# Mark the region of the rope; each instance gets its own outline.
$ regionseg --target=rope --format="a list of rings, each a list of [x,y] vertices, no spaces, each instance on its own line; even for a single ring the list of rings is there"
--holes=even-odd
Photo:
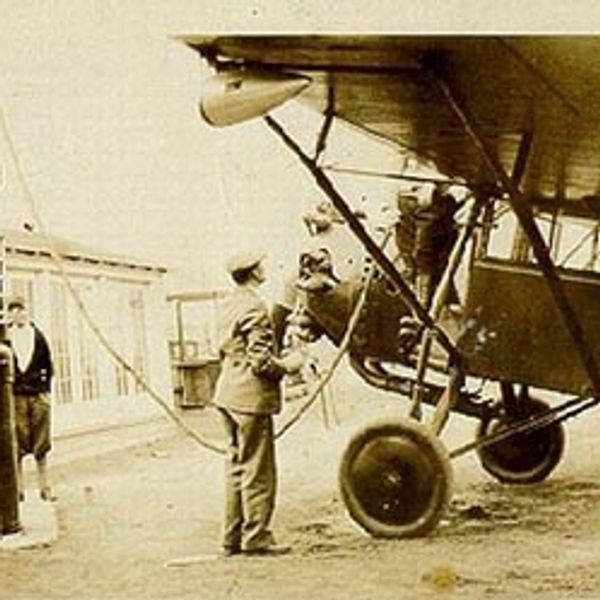
[[[0,123],[18,179],[24,193],[35,223],[50,252],[51,258],[57,268],[60,276],[84,320],[101,345],[115,362],[125,370],[164,411],[179,428],[201,446],[219,454],[225,454],[226,450],[206,440],[194,430],[173,410],[169,404],[152,386],[113,346],[95,322],[71,281],[65,268],[63,260],[47,230],[37,208],[34,196],[27,183],[8,125],[4,111],[0,105]],[[323,372],[319,382],[307,400],[297,412],[275,435],[275,440],[280,438],[295,425],[321,395],[347,350],[365,302],[370,282],[376,269],[371,265],[358,299],[348,322],[347,328],[338,350],[328,368]],[[222,191],[230,209],[233,209],[223,183]],[[389,236],[389,232],[383,243],[384,246]]]
[[[311,393],[306,401],[289,421],[285,423],[280,430],[276,432],[275,438],[278,439],[284,435],[308,410],[315,402],[319,398],[325,387],[329,382],[348,348],[355,328],[359,320],[361,311],[364,305],[368,291],[369,286],[376,268],[371,264],[369,271],[366,277],[355,306],[351,314],[344,336],[341,341],[337,352],[329,366],[322,374],[318,383]]]
[[[89,328],[112,359],[134,378],[134,379],[163,410],[172,421],[187,435],[204,448],[219,454],[225,454],[226,450],[206,440],[194,430],[173,410],[169,404],[151,385],[113,346],[95,322],[71,281],[64,266],[64,262],[47,231],[36,205],[35,199],[28,185],[9,129],[4,110],[0,106],[0,123],[17,176],[37,227],[49,249],[51,258],[57,268],[60,277],[74,301],[77,308]],[[292,418],[276,433],[276,439],[282,437],[304,414],[322,393],[346,351],[366,298],[366,292],[374,270],[372,266],[348,324],[347,330],[336,355],[306,402]],[[234,210],[222,181],[222,192],[230,210]]]
[[[369,286],[376,270],[373,262],[371,262],[358,298],[355,306],[348,321],[347,328],[341,341],[337,352],[329,366],[322,374],[318,384],[311,393],[306,401],[297,412],[280,430],[276,432],[276,439],[278,439],[286,433],[309,409],[325,390],[325,386],[329,383],[335,371],[347,350],[351,341],[352,335],[357,324],[368,293]],[[392,225],[386,232],[381,243],[381,249],[384,249],[391,236],[393,229]]]
[[[0,106],[0,122],[17,175],[18,180],[24,192],[26,200],[30,207],[34,221],[49,249],[51,257],[57,268],[60,276],[85,321],[100,343],[116,363],[132,375],[135,380],[183,431],[203,447],[221,454],[225,453],[225,450],[204,439],[186,424],[182,419],[150,384],[145,377],[136,371],[113,347],[100,329],[95,323],[73,285],[66,271],[62,258],[55,248],[54,243],[48,234],[42,219],[37,209],[34,197],[27,183],[11,136],[3,109]]]

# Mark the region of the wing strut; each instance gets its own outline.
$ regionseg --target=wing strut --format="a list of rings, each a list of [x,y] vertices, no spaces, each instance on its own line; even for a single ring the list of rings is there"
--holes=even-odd
[[[335,114],[335,91],[333,86],[329,85],[328,89],[327,104],[325,111],[325,117],[316,145],[314,160],[316,163],[325,149],[327,139]]]
[[[353,232],[369,254],[399,291],[401,297],[423,325],[434,334],[437,340],[448,354],[452,365],[461,368],[463,360],[460,354],[453,343],[444,331],[437,326],[426,310],[421,304],[395,267],[364,228],[362,224],[326,175],[313,159],[308,156],[273,117],[267,115],[263,118],[267,124],[296,155],[313,176],[317,184],[344,218]]]
[[[486,163],[509,196],[509,202],[530,242],[534,255],[545,278],[556,305],[562,317],[591,382],[593,394],[600,397],[600,373],[595,358],[587,341],[579,319],[568,298],[544,240],[534,219],[531,208],[513,180],[505,171],[498,158],[484,138],[476,121],[465,102],[437,66],[432,64],[431,73],[439,88],[451,108],[460,121],[466,133],[478,150]]]
[[[453,247],[447,266],[437,286],[429,313],[432,319],[437,322],[441,315],[444,304],[444,300],[463,257],[467,244],[476,228],[480,212],[487,198],[483,196],[476,196],[471,202],[466,223]],[[461,388],[464,381],[464,375],[461,370],[453,367],[451,371],[449,383],[436,406],[431,426],[435,433],[439,434],[447,420],[450,412],[458,400]],[[412,398],[411,415],[420,420],[422,395],[420,388],[423,384],[425,373],[433,339],[430,330],[423,335],[419,356],[418,366],[415,381],[415,390]]]

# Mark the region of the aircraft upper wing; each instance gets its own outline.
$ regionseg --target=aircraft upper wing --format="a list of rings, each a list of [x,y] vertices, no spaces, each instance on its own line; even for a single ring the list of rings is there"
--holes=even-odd
[[[483,136],[509,175],[514,171],[520,142],[526,131],[532,132],[533,141],[521,187],[527,195],[537,201],[566,200],[576,214],[600,219],[600,36],[521,36],[507,37],[477,36],[368,36],[355,35],[195,36],[183,36],[185,42],[218,68],[225,65],[304,74],[312,79],[312,84],[298,97],[323,112],[326,108],[329,88],[333,93],[335,115],[433,162],[443,174],[477,185],[496,183],[496,178],[484,162],[437,84],[430,65],[441,65],[448,80],[466,102]]]

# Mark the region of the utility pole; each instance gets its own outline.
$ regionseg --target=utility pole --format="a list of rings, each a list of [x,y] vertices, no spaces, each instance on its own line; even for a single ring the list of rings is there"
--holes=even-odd
[[[6,535],[18,532],[22,529],[19,516],[17,457],[14,399],[12,386],[14,377],[12,352],[6,341],[6,288],[5,265],[5,239],[0,237],[0,513],[1,535]]]

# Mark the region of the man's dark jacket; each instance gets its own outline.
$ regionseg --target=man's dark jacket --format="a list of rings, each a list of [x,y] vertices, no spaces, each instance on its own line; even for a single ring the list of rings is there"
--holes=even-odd
[[[32,356],[29,364],[26,370],[22,371],[19,366],[16,356],[13,351],[13,359],[15,380],[13,389],[14,395],[34,395],[50,392],[51,386],[51,379],[53,375],[53,369],[50,350],[47,342],[41,331],[33,324],[34,332],[34,346]]]

